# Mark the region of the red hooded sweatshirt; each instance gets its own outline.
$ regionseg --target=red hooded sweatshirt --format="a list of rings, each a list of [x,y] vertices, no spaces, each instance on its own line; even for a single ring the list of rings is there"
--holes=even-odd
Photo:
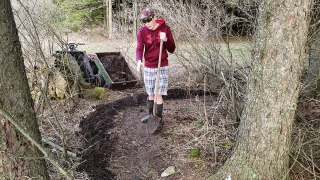
[[[170,27],[166,25],[164,20],[163,19],[156,20],[156,21],[159,25],[155,30],[151,30],[145,26],[140,29],[138,33],[137,39],[136,58],[138,60],[142,60],[143,52],[144,50],[144,53],[145,67],[150,68],[157,68],[158,64],[159,55],[160,47],[160,32],[165,32],[167,37],[167,42],[163,42],[163,48],[161,58],[161,67],[168,66],[168,55],[167,51],[171,53],[173,53],[175,49],[175,44]]]

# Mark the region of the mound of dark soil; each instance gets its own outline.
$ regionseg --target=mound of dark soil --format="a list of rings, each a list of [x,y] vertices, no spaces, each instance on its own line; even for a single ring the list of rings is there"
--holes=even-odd
[[[110,164],[109,160],[114,150],[113,146],[117,141],[117,137],[110,133],[110,129],[114,128],[114,116],[118,114],[118,112],[126,108],[130,107],[137,106],[145,101],[145,94],[139,94],[135,96],[129,96],[117,101],[104,105],[100,105],[94,108],[97,110],[82,120],[80,124],[81,131],[80,134],[82,135],[86,142],[82,152],[82,156],[83,161],[78,167],[78,171],[86,171],[92,179],[114,179],[114,175],[108,168]]]

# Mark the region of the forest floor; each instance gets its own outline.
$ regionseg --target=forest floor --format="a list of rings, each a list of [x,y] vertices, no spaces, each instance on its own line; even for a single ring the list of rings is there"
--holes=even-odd
[[[169,77],[170,82],[168,94],[165,98],[164,111],[164,128],[159,132],[152,135],[147,133],[145,124],[141,123],[140,119],[146,115],[146,100],[147,96],[142,85],[123,90],[113,90],[106,88],[107,96],[101,100],[88,99],[58,100],[51,101],[52,109],[45,110],[39,117],[43,137],[57,144],[61,144],[61,133],[56,127],[53,118],[60,123],[66,137],[66,143],[69,150],[76,153],[78,157],[62,160],[60,151],[55,148],[49,147],[50,153],[58,159],[72,174],[77,179],[109,180],[114,179],[129,180],[160,179],[185,180],[204,179],[218,170],[229,156],[232,150],[237,132],[238,123],[227,115],[228,108],[226,99],[223,94],[224,88],[218,79],[211,81],[211,92],[204,92],[199,84],[190,85],[190,80],[182,66],[174,60],[170,65],[171,69]],[[82,39],[86,36],[76,36],[77,42],[87,42],[83,48],[90,52],[110,52],[121,51],[132,68],[135,64],[132,60],[134,56],[134,44],[125,44],[128,46],[120,46],[124,43],[120,41],[111,41],[100,38]],[[320,114],[316,109],[320,104],[313,101],[313,106],[303,104],[299,106],[299,117],[304,120],[309,119],[315,119]],[[295,177],[302,177],[309,172],[297,163],[291,169],[298,173],[290,179],[300,179]],[[64,179],[52,165],[48,165],[52,179]],[[165,178],[161,177],[162,172],[170,166],[174,166],[176,170],[174,174]],[[297,127],[302,124],[296,123],[295,132],[300,131]],[[313,113],[311,117],[306,112],[306,108]],[[297,138],[293,138],[294,143],[301,135],[295,133]],[[319,150],[315,150],[313,155],[318,155]],[[291,155],[296,155],[294,150]],[[169,57],[175,59],[174,55]]]
[[[188,90],[181,88],[171,88],[165,98],[164,111],[164,129],[154,134],[147,133],[145,124],[141,123],[140,119],[146,115],[146,100],[147,96],[142,86],[123,90],[107,90],[107,97],[102,100],[78,99],[76,103],[63,103],[58,100],[53,102],[53,108],[57,112],[58,120],[62,124],[67,137],[68,150],[77,153],[78,157],[71,164],[67,165],[70,160],[65,162],[66,166],[70,168],[75,179],[136,179],[159,179],[164,170],[170,166],[175,166],[176,173],[164,179],[203,179],[216,171],[223,163],[230,153],[236,132],[237,123],[217,118],[212,118],[210,127],[206,126],[209,122],[204,121],[205,115],[202,108],[205,104],[209,118],[215,110],[212,105],[218,103],[220,93],[212,91],[205,93],[201,90]],[[44,137],[51,140],[57,144],[61,144],[60,137],[53,131],[42,129]],[[42,128],[48,129],[53,128],[43,121]],[[51,152],[59,157],[59,151],[52,147]],[[51,167],[51,174],[56,175],[59,174]],[[44,119],[53,118],[49,112]],[[63,111],[59,110],[63,106]]]
[[[95,111],[81,120],[80,125],[81,130],[80,135],[85,141],[82,153],[82,163],[78,166],[79,170],[85,171],[93,179],[159,179],[162,172],[170,166],[176,167],[176,173],[165,179],[201,179],[207,176],[214,171],[217,164],[213,163],[212,158],[207,157],[204,150],[196,145],[194,137],[201,138],[201,126],[199,121],[189,113],[195,111],[189,109],[190,101],[194,101],[197,95],[203,96],[202,91],[191,91],[189,96],[187,91],[180,89],[171,89],[166,98],[164,110],[164,128],[159,132],[155,134],[148,134],[146,130],[146,125],[140,122],[141,118],[146,115],[146,95],[143,88],[126,91],[121,99],[114,100],[108,103],[99,105],[95,107]],[[190,153],[192,149],[196,149],[200,152],[199,156],[191,157]],[[217,94],[212,92],[209,99],[217,99]],[[221,157],[217,157],[219,162],[221,161]]]
[[[72,160],[62,161],[76,179],[160,179],[163,171],[170,166],[175,166],[175,173],[164,179],[203,179],[217,170],[227,158],[233,143],[237,123],[221,118],[216,111],[224,108],[225,102],[219,94],[221,87],[221,82],[216,84],[216,90],[204,93],[201,85],[197,84],[191,85],[185,70],[176,60],[174,55],[170,55],[169,91],[164,104],[164,128],[156,134],[148,134],[146,130],[146,124],[141,123],[140,119],[146,115],[146,101],[147,95],[142,84],[138,81],[138,86],[122,90],[113,90],[106,88],[106,96],[103,100],[85,99],[75,99],[70,101],[60,100],[51,101],[55,117],[65,132],[68,150],[77,153],[78,157]],[[77,35],[69,40],[87,44],[78,48],[90,52],[121,52],[131,67],[133,73],[135,73],[133,57],[135,45],[117,40],[112,41],[101,38],[95,38],[85,39]],[[40,115],[42,136],[61,146],[61,137],[60,132],[50,130],[54,126],[52,113],[50,109]],[[54,167],[49,167],[54,179],[60,179],[60,175]],[[59,151],[53,147],[50,152],[59,157]],[[216,113],[215,117],[210,116]]]

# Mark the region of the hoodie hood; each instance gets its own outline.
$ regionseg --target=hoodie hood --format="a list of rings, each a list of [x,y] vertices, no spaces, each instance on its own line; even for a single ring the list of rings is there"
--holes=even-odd
[[[159,29],[165,26],[165,20],[163,19],[158,19],[157,18],[156,23],[160,24],[159,25],[155,30]]]
[[[164,24],[163,25],[165,24],[165,20],[163,19],[157,19],[156,22],[157,23],[160,25]]]
[[[158,19],[155,21],[158,25],[159,23],[159,25],[156,29],[152,30],[148,28],[146,26],[144,27],[151,31],[155,31],[159,29],[160,29],[165,26],[165,20],[163,19]]]

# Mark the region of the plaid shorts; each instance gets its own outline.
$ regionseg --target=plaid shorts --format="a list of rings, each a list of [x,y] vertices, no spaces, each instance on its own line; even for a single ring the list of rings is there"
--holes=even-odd
[[[144,67],[144,82],[147,94],[151,96],[153,96],[154,95],[155,87],[157,72],[157,68],[148,68]],[[169,70],[168,66],[164,66],[166,67],[160,67],[160,78],[159,83],[158,94],[163,95],[167,95],[168,87],[168,78]]]

